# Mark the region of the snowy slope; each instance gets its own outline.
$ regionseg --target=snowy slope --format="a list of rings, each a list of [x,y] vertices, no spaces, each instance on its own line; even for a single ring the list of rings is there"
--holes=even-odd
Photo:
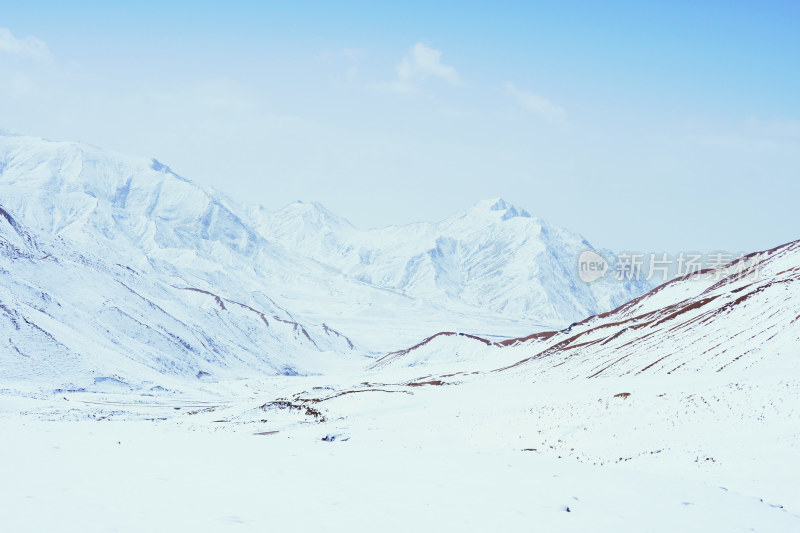
[[[388,354],[373,364],[373,369],[393,366],[446,365],[458,360],[466,368],[500,368],[504,371],[518,370],[526,374],[568,378],[708,372],[712,373],[763,367],[782,368],[796,372],[800,365],[800,240],[761,253],[748,256],[720,268],[707,270],[670,281],[612,311],[590,317],[564,330],[538,333],[526,337],[486,343],[485,339],[440,335],[412,348]]]
[[[797,373],[800,364],[800,240],[731,263],[725,267],[698,273],[667,283],[615,310],[586,320],[568,332],[560,333],[545,341],[535,341],[521,349],[532,354],[519,365],[532,364],[545,372],[554,371],[553,353],[561,364],[556,371],[567,376],[597,377],[607,375],[632,375],[740,371],[762,368],[783,369]]]
[[[93,384],[109,381],[138,384],[144,380],[159,381],[162,376],[178,376],[191,379],[232,377],[260,373],[289,373],[313,371],[334,364],[346,365],[347,360],[335,354],[353,353],[349,339],[324,326],[298,324],[289,313],[258,294],[242,303],[198,288],[149,268],[142,270],[73,249],[64,240],[39,238],[0,206],[0,351],[0,373],[6,381],[29,381],[56,386]]]

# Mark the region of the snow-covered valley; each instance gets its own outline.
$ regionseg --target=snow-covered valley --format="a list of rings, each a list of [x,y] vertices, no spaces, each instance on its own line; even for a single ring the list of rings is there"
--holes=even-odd
[[[0,524],[3,531],[408,531],[799,531],[800,519],[800,240],[653,288],[647,284],[606,279],[589,285],[577,279],[576,256],[592,246],[579,236],[551,226],[503,200],[492,199],[438,222],[360,231],[315,203],[297,203],[272,213],[199,188],[158,162],[111,154],[86,145],[0,136],[0,403]]]

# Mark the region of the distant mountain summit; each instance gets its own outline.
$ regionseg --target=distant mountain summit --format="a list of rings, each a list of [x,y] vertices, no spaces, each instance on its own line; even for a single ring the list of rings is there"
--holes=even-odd
[[[494,198],[481,201],[475,204],[462,215],[458,217],[470,220],[483,219],[492,222],[496,222],[499,217],[500,221],[518,217],[527,218],[533,218],[528,212],[511,204],[500,198]]]
[[[294,204],[261,218],[257,225],[260,234],[336,270],[345,276],[374,286],[399,292],[414,298],[431,300],[440,305],[455,307],[467,306],[512,317],[564,325],[617,306],[648,289],[644,282],[604,279],[592,284],[583,283],[578,277],[577,259],[581,252],[594,249],[582,236],[551,225],[502,199],[496,198],[479,202],[464,212],[435,223],[420,223],[369,230],[357,230],[345,220],[332,215],[318,204]],[[614,255],[604,250],[603,254],[613,263]]]

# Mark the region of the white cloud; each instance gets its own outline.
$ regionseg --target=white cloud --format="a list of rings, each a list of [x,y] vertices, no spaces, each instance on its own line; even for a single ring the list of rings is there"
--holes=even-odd
[[[405,56],[397,67],[398,80],[408,82],[429,77],[435,77],[446,81],[453,85],[461,85],[462,81],[457,71],[454,67],[441,63],[442,52],[429,47],[422,43],[417,43],[410,51],[409,55]]]
[[[442,63],[441,58],[442,52],[419,42],[413,46],[407,55],[403,57],[396,67],[397,79],[386,82],[372,84],[377,87],[387,89],[399,93],[412,93],[418,91],[422,82],[429,78],[437,78],[455,86],[464,85],[456,68]]]
[[[16,38],[8,28],[0,28],[0,53],[32,58],[38,60],[44,60],[50,57],[50,52],[45,42],[35,37],[31,36],[23,38]]]
[[[562,107],[546,98],[529,90],[516,87],[512,82],[506,82],[505,87],[506,93],[515,100],[521,106],[530,113],[546,120],[562,124],[566,123],[566,113]]]

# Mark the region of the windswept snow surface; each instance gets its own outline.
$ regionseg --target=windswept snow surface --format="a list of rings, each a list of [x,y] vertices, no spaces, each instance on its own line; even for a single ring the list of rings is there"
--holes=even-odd
[[[420,375],[411,380],[386,371],[372,376],[293,376],[210,384],[190,390],[162,390],[143,395],[110,386],[101,392],[46,392],[20,388],[0,393],[0,454],[7,459],[0,464],[0,523],[5,531],[307,531],[317,529],[332,531],[462,531],[730,532],[735,531],[796,532],[800,526],[800,496],[797,492],[800,383],[796,377],[767,374],[728,374],[553,380],[508,373],[445,377]]]

